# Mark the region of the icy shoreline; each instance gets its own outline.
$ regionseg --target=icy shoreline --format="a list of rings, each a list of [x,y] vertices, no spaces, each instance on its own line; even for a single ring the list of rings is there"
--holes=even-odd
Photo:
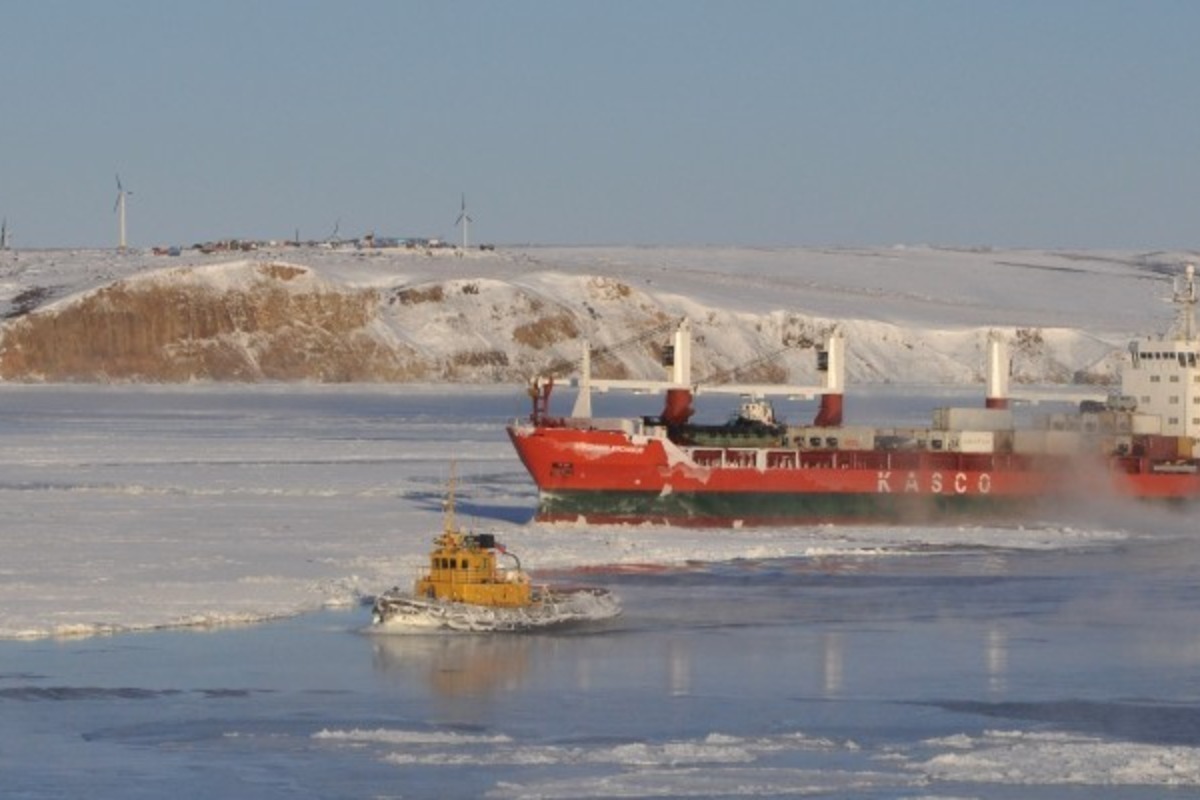
[[[780,558],[820,559],[891,557],[943,548],[1060,549],[1118,542],[1131,535],[1120,526],[904,527],[804,527],[739,531],[528,524],[536,493],[504,437],[503,423],[520,412],[524,399],[508,390],[461,387],[452,395],[429,387],[6,387],[0,413],[5,452],[0,468],[0,497],[8,513],[0,538],[5,556],[0,572],[0,639],[103,635],[168,628],[206,628],[262,622],[331,607],[354,607],[387,588],[410,581],[441,524],[441,503],[450,460],[457,461],[461,483],[460,524],[495,532],[534,571],[561,572],[584,568],[683,567],[690,562]]]

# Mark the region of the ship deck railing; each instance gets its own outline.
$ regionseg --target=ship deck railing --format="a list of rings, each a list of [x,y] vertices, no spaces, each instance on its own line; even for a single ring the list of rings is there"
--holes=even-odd
[[[1027,470],[1035,465],[1036,459],[1026,454],[1012,453],[976,453],[921,451],[805,451],[789,449],[716,447],[683,448],[697,466],[730,469],[782,470],[799,469],[911,470],[938,469],[960,471]]]

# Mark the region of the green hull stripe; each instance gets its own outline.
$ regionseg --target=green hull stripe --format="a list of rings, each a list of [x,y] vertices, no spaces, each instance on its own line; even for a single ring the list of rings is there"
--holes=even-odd
[[[815,521],[859,520],[900,522],[952,517],[1009,516],[1029,509],[1037,503],[1034,499],[983,495],[944,495],[885,493],[856,494],[722,493],[713,492],[660,494],[640,492],[587,491],[583,492],[543,492],[540,497],[539,516],[544,519],[568,519],[580,516],[610,521],[738,521],[806,520]]]

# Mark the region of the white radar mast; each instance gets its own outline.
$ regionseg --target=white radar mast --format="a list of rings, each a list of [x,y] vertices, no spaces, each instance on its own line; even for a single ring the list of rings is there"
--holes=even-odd
[[[1196,334],[1195,310],[1197,303],[1197,292],[1195,278],[1195,267],[1191,264],[1187,264],[1183,275],[1176,278],[1174,283],[1173,302],[1177,305],[1176,336],[1187,341],[1193,340]]]

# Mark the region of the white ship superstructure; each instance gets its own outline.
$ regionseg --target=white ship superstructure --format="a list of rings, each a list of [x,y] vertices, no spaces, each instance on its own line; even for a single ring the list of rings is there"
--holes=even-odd
[[[1177,321],[1171,332],[1163,337],[1147,337],[1131,342],[1122,369],[1122,396],[1142,414],[1159,417],[1162,429],[1154,432],[1164,435],[1200,439],[1200,343],[1196,336],[1195,311],[1197,296],[1194,266],[1187,265],[1185,273],[1176,283],[1173,299],[1177,307]]]

